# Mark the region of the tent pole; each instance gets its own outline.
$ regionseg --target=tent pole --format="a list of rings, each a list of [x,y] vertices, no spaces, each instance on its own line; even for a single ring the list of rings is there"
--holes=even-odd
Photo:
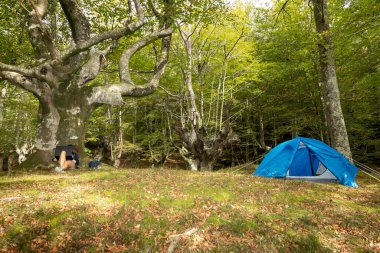
[[[314,176],[315,176],[314,173],[312,165],[311,154],[310,155],[311,151],[312,150],[308,150],[310,149],[306,147],[308,151],[309,159],[310,167],[311,171],[311,175]]]

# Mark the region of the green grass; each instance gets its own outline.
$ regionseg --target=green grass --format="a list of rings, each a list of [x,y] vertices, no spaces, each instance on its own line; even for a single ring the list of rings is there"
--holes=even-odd
[[[97,171],[74,171],[63,174],[41,172],[37,174],[17,174],[13,177],[0,177],[0,252],[47,252],[51,251],[66,252],[166,252],[171,242],[171,235],[181,234],[193,228],[198,229],[193,235],[181,238],[176,247],[175,252],[374,252],[380,251],[380,202],[379,185],[360,175],[358,179],[359,189],[348,188],[337,184],[314,184],[305,182],[268,179],[254,177],[244,171],[226,170],[214,173],[196,173],[188,171],[158,169],[119,170],[108,168]]]

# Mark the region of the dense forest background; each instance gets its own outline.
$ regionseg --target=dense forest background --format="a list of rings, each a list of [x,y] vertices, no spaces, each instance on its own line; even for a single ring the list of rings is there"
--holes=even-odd
[[[312,10],[307,1],[295,0],[291,1],[275,1],[265,6],[238,2],[215,5],[211,11],[177,26],[176,31],[173,35],[168,66],[157,91],[150,96],[139,98],[126,98],[121,106],[104,105],[97,108],[92,115],[87,130],[85,147],[89,156],[101,158],[104,162],[120,167],[171,166],[181,168],[186,167],[181,150],[182,142],[179,127],[188,125],[191,120],[191,103],[194,97],[206,138],[211,142],[216,140],[226,124],[233,130],[228,142],[215,163],[214,168],[241,164],[259,159],[270,147],[299,135],[318,139],[330,143],[323,112],[319,63],[317,43],[319,38],[316,32]],[[379,164],[380,158],[380,3],[375,0],[329,0],[328,5],[334,48],[335,62],[343,111],[354,160],[371,164]],[[3,170],[18,163],[20,154],[29,152],[33,147],[37,124],[38,102],[32,95],[0,79],[0,165]],[[28,61],[33,53],[28,43],[25,21],[16,15],[17,4],[0,3],[0,60],[9,64],[21,64]],[[96,29],[103,30],[113,26],[122,10],[117,1],[109,4],[107,11],[95,2],[87,1],[92,7],[91,17]],[[156,44],[136,54],[131,66],[134,79],[143,82],[154,64]],[[118,78],[117,60],[122,52],[116,50],[106,60],[106,66],[98,77],[87,85],[106,84]],[[128,38],[118,42],[129,44],[135,38]],[[189,77],[192,83],[194,95],[188,89]],[[197,9],[196,5],[187,7]]]

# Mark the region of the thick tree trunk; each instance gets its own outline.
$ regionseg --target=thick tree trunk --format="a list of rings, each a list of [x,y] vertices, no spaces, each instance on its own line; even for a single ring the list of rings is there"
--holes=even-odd
[[[204,152],[200,154],[189,154],[187,150],[183,148],[182,151],[180,149],[180,153],[183,158],[186,162],[188,166],[191,171],[212,171],[213,169],[214,163],[215,161],[218,157],[218,155],[214,154],[209,155],[209,150],[204,150]],[[211,156],[215,155],[215,157]]]
[[[221,155],[223,151],[231,137],[232,131],[227,122],[216,138],[212,140],[206,136],[205,137],[206,133],[204,129],[199,129],[197,132],[193,129],[189,130],[178,125],[174,127],[180,136],[183,143],[183,147],[179,151],[181,155],[189,166],[190,170],[199,171],[209,171],[213,170],[214,163]]]
[[[320,63],[322,75],[323,89],[323,100],[325,115],[331,139],[332,145],[335,148],[348,158],[352,158],[348,137],[340,101],[340,96],[335,69],[333,54],[332,37],[330,33],[328,15],[326,9],[327,5],[325,0],[313,0],[314,10],[314,14],[317,32],[321,35],[321,41],[318,45],[320,58]]]
[[[79,156],[84,156],[84,145],[87,123],[92,111],[92,107],[85,98],[86,96],[84,89],[76,89],[77,85],[72,85],[73,89],[69,89],[65,92],[55,94],[54,99],[55,105],[58,109],[60,119],[57,131],[57,145],[78,145]]]
[[[59,114],[56,108],[51,100],[47,102],[40,100],[40,103],[38,117],[37,134],[36,132],[35,147],[36,151],[23,163],[19,166],[22,167],[29,168],[46,167],[50,164],[53,157],[53,150],[57,143],[57,132],[60,120]]]
[[[54,94],[50,94],[40,99],[40,104],[38,118],[38,124],[35,143],[35,147],[36,151],[23,163],[19,166],[22,168],[47,168],[52,162],[52,158],[54,158],[54,150],[56,146],[73,145],[77,145],[79,150],[79,156],[84,157],[84,144],[86,127],[86,123],[93,107],[85,99],[85,89],[78,89],[72,88],[65,91],[60,91],[56,90]],[[72,85],[69,87],[79,87],[76,85]]]

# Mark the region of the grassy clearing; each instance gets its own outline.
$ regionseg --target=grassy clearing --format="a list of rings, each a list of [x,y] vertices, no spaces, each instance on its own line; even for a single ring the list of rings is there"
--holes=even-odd
[[[380,195],[379,186],[368,180],[358,177],[359,189],[353,189],[334,184],[327,185],[293,181],[257,178],[243,172],[224,171],[213,173],[195,173],[187,171],[169,170],[124,170],[105,169],[97,171],[75,171],[64,174],[17,175],[11,178],[0,177],[0,252],[104,252],[166,252],[170,244],[171,235],[181,234],[195,227],[197,232],[179,240],[175,252],[308,252],[380,252]]]

